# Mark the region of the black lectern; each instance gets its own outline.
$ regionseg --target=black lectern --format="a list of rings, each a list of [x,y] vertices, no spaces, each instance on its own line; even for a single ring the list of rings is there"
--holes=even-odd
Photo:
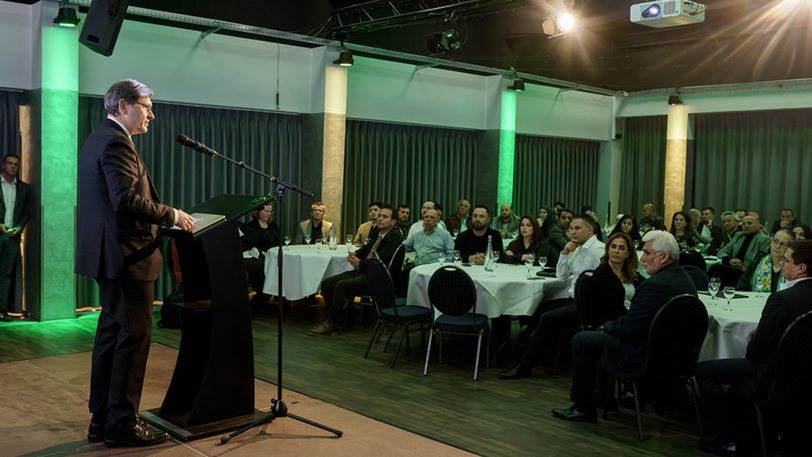
[[[200,213],[223,215],[225,219],[193,233],[169,231],[176,244],[184,288],[183,323],[179,353],[171,382],[161,407],[139,413],[145,420],[168,431],[182,440],[191,440],[235,429],[251,422],[263,415],[255,410],[253,354],[251,319],[247,296],[247,283],[237,225],[239,218],[260,204],[272,200],[264,196],[221,195],[188,210],[189,214]]]

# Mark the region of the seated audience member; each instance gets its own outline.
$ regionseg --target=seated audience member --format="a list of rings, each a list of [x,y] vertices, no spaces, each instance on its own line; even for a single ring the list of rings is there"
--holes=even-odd
[[[323,279],[320,286],[321,293],[328,308],[327,320],[310,328],[308,334],[312,336],[328,335],[337,332],[340,328],[345,316],[345,305],[348,298],[367,293],[366,264],[377,256],[385,265],[389,264],[401,242],[400,232],[395,228],[396,222],[394,215],[394,209],[388,205],[383,205],[379,211],[377,225],[371,232],[367,244],[354,253],[350,252],[347,257],[348,261],[354,266],[354,270],[349,271]]]
[[[311,205],[311,218],[303,221],[299,224],[294,242],[295,244],[316,244],[318,240],[329,237],[333,226],[331,222],[324,220],[326,209],[324,202],[317,201]],[[310,240],[308,243],[306,242],[308,235]]]
[[[551,245],[559,252],[564,249],[564,246],[570,241],[569,230],[570,223],[573,217],[573,212],[563,207],[558,213],[558,223],[552,226],[551,227],[548,233],[548,239]]]
[[[470,207],[470,202],[464,199],[462,199],[457,202],[457,208],[456,213],[446,218],[445,223],[446,229],[452,233],[458,234],[467,229],[467,225]]]
[[[738,217],[739,223],[741,229],[742,220],[745,216],[749,214],[748,210],[741,208],[735,210],[735,212]]]
[[[787,281],[785,289],[770,295],[762,312],[760,321],[747,346],[745,358],[734,358],[704,361],[696,365],[695,374],[700,393],[704,430],[708,438],[700,440],[699,447],[707,452],[732,455],[736,450],[736,431],[733,427],[733,418],[729,407],[737,394],[746,398],[747,403],[744,407],[751,411],[750,398],[765,400],[772,382],[778,343],[786,328],[798,317],[812,310],[812,282],[809,275],[812,268],[812,240],[791,240],[782,258],[783,267],[782,274]],[[727,402],[723,385],[729,385]]]
[[[793,232],[795,239],[812,239],[812,230],[808,225],[804,224],[798,224],[792,228],[792,232]]]
[[[570,233],[571,239],[560,254],[556,267],[556,278],[569,281],[568,298],[542,302],[536,312],[539,318],[527,349],[521,356],[517,364],[499,376],[503,379],[515,379],[530,376],[532,365],[543,348],[553,347],[560,330],[564,328],[579,326],[579,316],[574,301],[574,290],[576,281],[582,272],[595,269],[600,265],[600,260],[605,253],[605,245],[594,235],[594,222],[589,215],[579,214],[573,218],[570,224]]]
[[[378,212],[383,203],[379,201],[374,201],[368,205],[368,220],[360,225],[353,240],[353,244],[356,246],[364,246],[368,240],[371,229],[376,225]]]
[[[501,251],[503,244],[502,238],[498,231],[489,228],[490,217],[488,208],[483,205],[477,205],[472,212],[471,216],[468,223],[468,229],[457,237],[455,244],[455,249],[460,251],[463,262],[468,262],[479,265],[483,265],[485,261],[485,254],[487,249],[488,237],[491,237],[492,249],[495,253]]]
[[[738,288],[742,290],[747,290],[755,292],[764,292],[771,293],[782,289],[785,282],[781,273],[781,260],[787,248],[789,242],[795,238],[789,229],[781,229],[773,235],[770,247],[770,253],[763,258],[754,268],[753,271],[746,271],[742,276]]]
[[[704,207],[701,212],[701,232],[697,227],[697,231],[701,241],[705,244],[709,244],[718,234],[722,232],[722,228],[714,224],[715,216],[715,209],[712,207]]]
[[[268,250],[279,245],[281,241],[280,230],[277,224],[271,220],[273,213],[273,205],[268,203],[251,212],[252,220],[240,226],[242,248],[244,252],[250,250],[251,256],[243,260],[253,289],[256,293],[250,303],[253,310],[261,312],[268,302],[270,296],[262,292],[265,280],[265,271],[264,267],[265,257]]]
[[[689,214],[685,212],[677,212],[673,214],[671,226],[669,232],[674,235],[681,250],[691,250],[696,249],[700,242],[694,230]]]
[[[560,211],[567,207],[565,203],[561,201],[556,201],[553,205],[553,214],[557,221]]]
[[[622,214],[614,228],[609,235],[613,235],[616,233],[624,233],[631,237],[634,243],[634,249],[643,244],[642,243],[642,237],[634,217],[630,214]]]
[[[442,214],[438,204],[436,202],[429,200],[423,202],[421,207],[420,220],[419,220],[410,226],[407,237],[411,236],[419,231],[423,230],[423,218],[426,210],[431,209],[437,210],[440,215]],[[438,225],[444,230],[446,229],[445,223],[441,219]]]
[[[543,205],[539,210],[539,215],[537,219],[538,224],[545,236],[549,236],[549,230],[556,222],[556,218],[552,215],[552,211],[548,208]]]
[[[642,216],[638,224],[641,234],[643,234],[651,230],[665,230],[665,225],[662,217],[657,215],[654,205],[651,203],[647,203],[643,205]]]
[[[780,211],[779,219],[774,222],[769,233],[773,234],[777,232],[781,229],[788,228],[792,228],[800,223],[795,217],[793,210],[789,208],[785,208]]]
[[[713,256],[717,255],[718,251],[730,242],[731,242],[735,235],[739,229],[739,220],[737,214],[731,211],[726,211],[722,213],[722,229],[713,239],[709,245],[706,253]]]
[[[500,206],[500,213],[499,217],[494,219],[491,224],[491,228],[499,231],[501,236],[504,238],[514,234],[518,231],[519,217],[514,214],[510,204],[504,203]]]
[[[581,213],[589,215],[593,219],[594,223],[594,232],[598,240],[602,242],[604,241],[604,232],[599,220],[597,213],[592,210],[590,206],[583,206]]]
[[[409,220],[410,212],[410,207],[405,203],[403,203],[398,206],[397,211],[397,222],[396,226],[401,233],[402,238],[406,240],[411,224]]]
[[[517,264],[524,263],[528,254],[534,254],[534,265],[539,265],[538,259],[542,256],[546,257],[548,266],[557,264],[558,258],[558,252],[550,244],[544,235],[535,219],[530,216],[525,216],[520,220],[519,227],[519,236],[510,243],[502,257],[502,261],[506,263]]]
[[[677,262],[679,257],[679,248],[673,235],[664,231],[650,231],[643,237],[644,251],[641,261],[649,278],[640,283],[632,299],[629,310],[623,316],[605,323],[595,331],[581,331],[572,340],[573,374],[570,398],[573,403],[568,409],[553,409],[552,414],[559,419],[574,421],[597,422],[595,386],[603,388],[606,384],[606,371],[619,375],[627,375],[637,372],[643,365],[647,351],[648,332],[654,316],[666,302],[677,295],[688,294],[696,296],[697,292],[691,277]]]
[[[756,264],[769,252],[771,240],[769,236],[761,232],[761,223],[755,214],[751,212],[741,220],[741,231],[736,233],[732,241],[722,248],[717,255],[722,263],[715,265],[709,269],[709,277],[721,277],[723,285],[736,286],[744,271]]]
[[[424,213],[423,222],[423,230],[414,234],[406,239],[403,244],[407,252],[416,252],[415,265],[420,265],[438,262],[441,255],[454,251],[454,241],[448,231],[440,229],[438,225],[439,221],[439,215],[437,211],[433,209],[429,209]]]
[[[691,208],[688,212],[689,219],[692,226],[695,234],[700,243],[704,245],[709,243],[712,239],[712,235],[709,229],[704,225],[702,217],[702,213],[696,208]]]

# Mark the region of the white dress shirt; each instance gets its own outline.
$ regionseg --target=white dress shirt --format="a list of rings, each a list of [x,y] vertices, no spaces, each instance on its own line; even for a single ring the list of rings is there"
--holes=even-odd
[[[593,270],[600,265],[600,260],[605,253],[605,245],[593,235],[592,237],[568,255],[561,253],[556,267],[556,277],[560,279],[570,280],[570,285],[568,289],[568,294],[570,298],[574,298],[574,290],[576,281],[582,272],[589,270]]]
[[[0,183],[2,186],[2,190],[5,207],[5,213],[3,223],[4,226],[8,229],[13,227],[14,206],[16,201],[16,186],[17,180],[16,176],[11,182],[7,181],[4,175],[0,172]]]

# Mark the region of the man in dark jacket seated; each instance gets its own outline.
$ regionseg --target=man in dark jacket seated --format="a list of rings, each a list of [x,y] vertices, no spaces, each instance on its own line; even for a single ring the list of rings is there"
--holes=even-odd
[[[693,281],[683,268],[677,264],[679,256],[679,247],[674,236],[664,231],[652,230],[643,237],[644,246],[641,260],[649,277],[637,289],[628,312],[620,318],[606,323],[597,331],[581,331],[573,338],[572,345],[574,371],[570,397],[574,404],[566,409],[553,409],[552,414],[562,420],[596,422],[595,392],[596,382],[601,386],[605,385],[606,370],[617,375],[633,374],[642,368],[647,350],[647,337],[651,322],[659,309],[675,296],[685,294],[697,295]]]
[[[764,308],[758,325],[748,344],[745,357],[705,361],[698,364],[694,371],[701,395],[701,408],[705,417],[705,432],[710,437],[699,442],[700,449],[717,454],[734,453],[736,448],[735,437],[731,424],[730,412],[727,410],[723,385],[730,385],[728,395],[742,395],[748,398],[766,399],[772,380],[778,343],[786,328],[798,317],[812,310],[812,281],[810,275],[812,268],[812,240],[794,240],[789,242],[788,247],[782,258],[782,274],[787,281],[785,289],[770,295]]]

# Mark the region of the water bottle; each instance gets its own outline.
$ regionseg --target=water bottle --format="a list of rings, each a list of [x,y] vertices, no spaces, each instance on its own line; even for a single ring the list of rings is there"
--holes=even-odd
[[[494,263],[492,243],[492,236],[488,234],[488,239],[487,243],[484,266],[486,271],[490,272],[494,271]]]
[[[335,226],[332,226],[330,232],[328,244],[329,249],[332,250],[337,250],[337,245],[335,233]]]

